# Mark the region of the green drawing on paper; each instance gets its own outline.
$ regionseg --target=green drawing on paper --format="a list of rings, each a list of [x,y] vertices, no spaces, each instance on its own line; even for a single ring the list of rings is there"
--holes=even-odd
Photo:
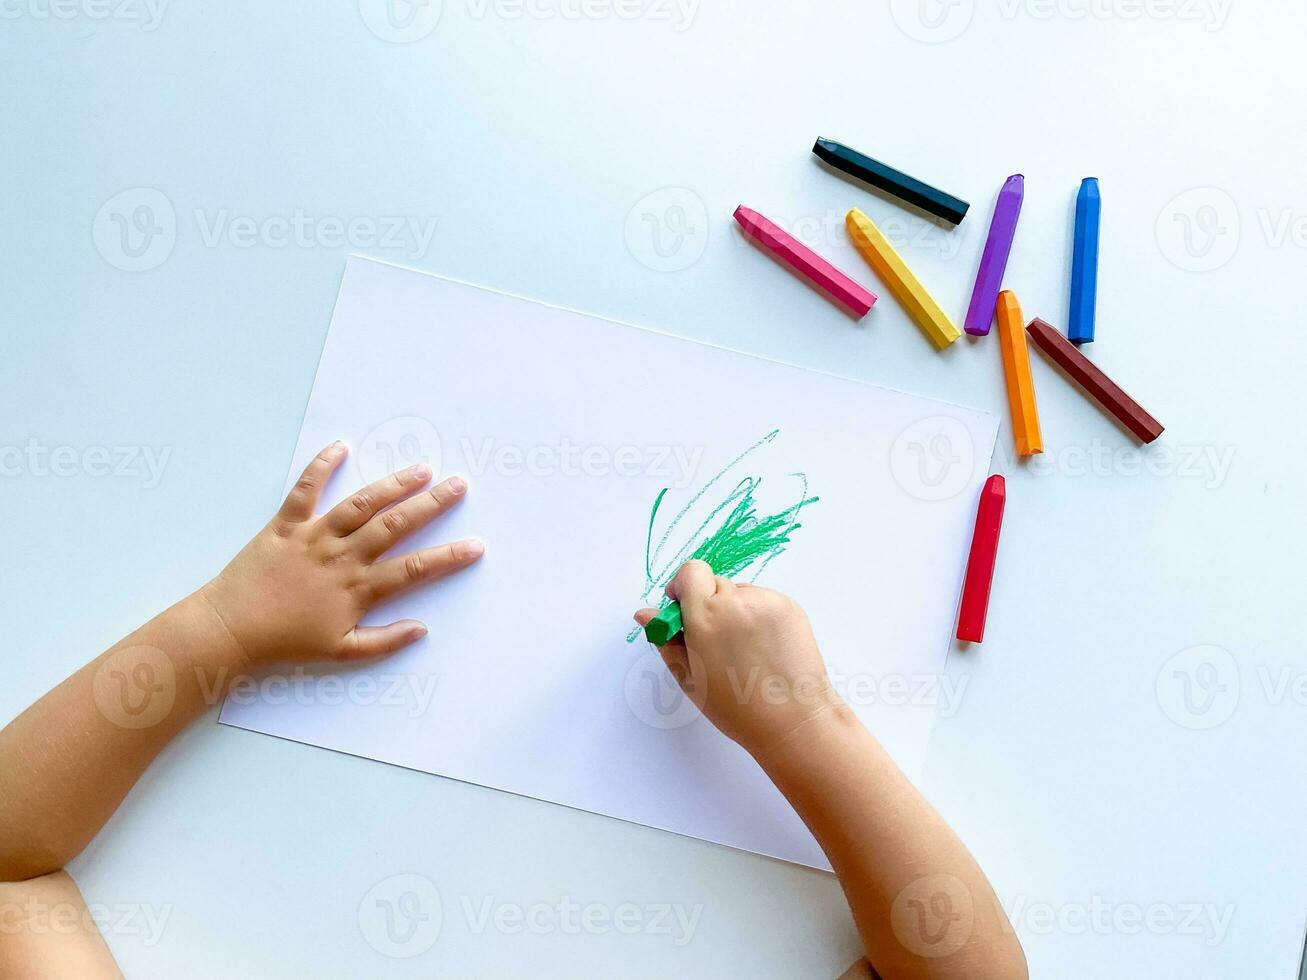
[[[754,452],[774,441],[779,434],[779,429],[770,432],[734,459],[720,472],[705,483],[674,516],[654,546],[655,525],[668,488],[660,491],[652,506],[646,538],[644,602],[649,602],[656,593],[660,595],[659,610],[672,601],[660,593],[685,560],[705,561],[717,575],[754,582],[774,558],[784,553],[793,533],[801,527],[798,518],[802,509],[820,500],[815,496],[808,496],[808,483],[805,473],[791,473],[800,483],[797,502],[777,513],[759,516],[755,495],[762,483],[762,477],[745,476],[709,511],[682,546],[664,560],[670,541],[692,510],[733,470]],[[628,643],[641,633],[638,627],[628,635]]]

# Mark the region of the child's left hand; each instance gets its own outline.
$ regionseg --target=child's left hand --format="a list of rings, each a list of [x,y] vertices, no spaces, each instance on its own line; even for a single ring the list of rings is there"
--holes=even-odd
[[[134,631],[52,690],[0,731],[0,882],[29,881],[57,872],[92,839],[153,759],[176,734],[253,670],[275,661],[353,660],[390,654],[423,636],[425,625],[409,619],[376,628],[358,625],[370,607],[407,589],[438,579],[472,565],[484,552],[480,541],[464,541],[386,558],[387,551],[461,501],[467,486],[455,476],[431,488],[429,467],[413,466],[358,491],[320,518],[314,514],[322,489],[348,453],[339,441],[323,450],[308,466],[275,516],[215,579]]]
[[[467,490],[464,480],[454,476],[428,489],[431,469],[422,464],[397,472],[357,492],[320,517],[314,514],[323,486],[348,453],[340,441],[324,449],[308,466],[273,519],[218,576],[194,596],[215,614],[250,667],[272,662],[372,658],[392,653],[425,635],[426,626],[410,619],[375,628],[357,625],[370,607],[404,590],[447,576],[476,562],[485,550],[480,541],[467,540],[382,559],[389,549],[460,502]]]

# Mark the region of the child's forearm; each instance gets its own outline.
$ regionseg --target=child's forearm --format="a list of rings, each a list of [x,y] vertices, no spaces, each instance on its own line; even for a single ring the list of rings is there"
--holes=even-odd
[[[681,567],[666,593],[681,605],[684,633],[658,649],[673,676],[717,728],[750,752],[794,807],[826,852],[848,896],[870,963],[888,980],[898,977],[1025,977],[1024,955],[982,872],[965,848],[833,691],[808,619],[794,601],[771,590],[718,577],[706,563],[692,560]],[[739,676],[757,676],[790,697],[738,697]],[[658,613],[650,607],[636,613],[642,627]]]
[[[479,541],[463,541],[396,555],[395,547],[462,501],[468,485],[456,477],[431,487],[432,469],[424,463],[410,466],[363,488],[320,517],[316,513],[320,492],[347,455],[343,443],[334,443],[310,461],[276,515],[212,582],[136,631],[50,692],[0,733],[0,881],[27,880],[59,869],[89,842],[161,749],[203,710],[216,704],[241,672],[269,662],[348,661],[388,656],[426,634],[425,625],[409,619],[380,626],[362,626],[360,620],[376,603],[468,568],[483,554]]]
[[[59,870],[91,840],[158,753],[186,725],[222,696],[241,664],[241,653],[213,609],[199,592],[162,613],[61,683],[0,732],[0,881],[21,881]]]
[[[898,769],[888,754],[844,705],[838,704],[812,718],[780,743],[756,755],[757,760],[802,817],[826,853],[845,890],[871,963],[886,980],[902,977],[1010,978],[1027,976],[1024,955],[985,876],[962,843]]]

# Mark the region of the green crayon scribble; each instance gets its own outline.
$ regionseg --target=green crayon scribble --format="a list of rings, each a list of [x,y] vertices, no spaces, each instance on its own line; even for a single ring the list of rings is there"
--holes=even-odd
[[[662,590],[686,560],[702,560],[710,566],[715,574],[734,579],[754,566],[746,581],[755,582],[771,561],[786,550],[792,534],[801,527],[798,517],[803,508],[819,500],[817,496],[808,497],[808,481],[804,473],[788,474],[799,480],[801,489],[796,502],[778,513],[759,516],[754,496],[763,481],[760,477],[745,476],[694,530],[687,542],[655,570],[654,566],[669,540],[691,509],[728,473],[757,449],[772,442],[780,434],[778,429],[770,432],[738,456],[694,494],[674,517],[654,547],[654,526],[668,488],[661,489],[653,504],[646,536],[645,567],[646,587],[641,599],[647,603],[653,594]],[[631,643],[641,631],[637,626],[627,637]],[[659,600],[659,610],[672,601],[664,595]],[[714,530],[708,530],[721,517]]]

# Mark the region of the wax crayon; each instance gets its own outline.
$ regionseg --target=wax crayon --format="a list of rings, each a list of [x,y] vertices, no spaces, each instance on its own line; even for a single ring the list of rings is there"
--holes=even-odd
[[[733,215],[745,232],[791,269],[811,282],[855,314],[860,319],[868,313],[877,299],[876,295],[839,270],[758,212],[741,205]]]
[[[819,138],[814,145],[813,153],[831,166],[903,201],[957,225],[963,220],[970,206],[967,202],[832,140]]]
[[[969,308],[964,321],[965,330],[970,336],[988,336],[995,314],[997,297],[1001,287],[1023,201],[1024,191],[1024,176],[1017,174],[1009,177],[999,192],[979,267]]]
[[[1045,321],[1036,317],[1026,328],[1035,345],[1093,398],[1143,443],[1151,443],[1163,433],[1164,427],[1058,331]]]
[[[983,638],[1005,504],[1006,491],[1004,476],[997,474],[990,476],[981,492],[965,576],[956,636],[958,640],[979,643]]]
[[[856,208],[847,214],[846,222],[852,241],[890,291],[937,348],[941,349],[951,344],[961,336],[961,332],[924,287],[881,231],[867,215]]]
[[[1095,330],[1101,208],[1101,197],[1098,178],[1085,178],[1082,182],[1076,205],[1068,328],[1068,339],[1076,345],[1092,342],[1095,338]]]
[[[1014,293],[1007,290],[1000,292],[997,302],[997,316],[1000,345],[1011,414],[1015,447],[1019,456],[1026,457],[1043,452],[1043,443],[1021,309]]]

